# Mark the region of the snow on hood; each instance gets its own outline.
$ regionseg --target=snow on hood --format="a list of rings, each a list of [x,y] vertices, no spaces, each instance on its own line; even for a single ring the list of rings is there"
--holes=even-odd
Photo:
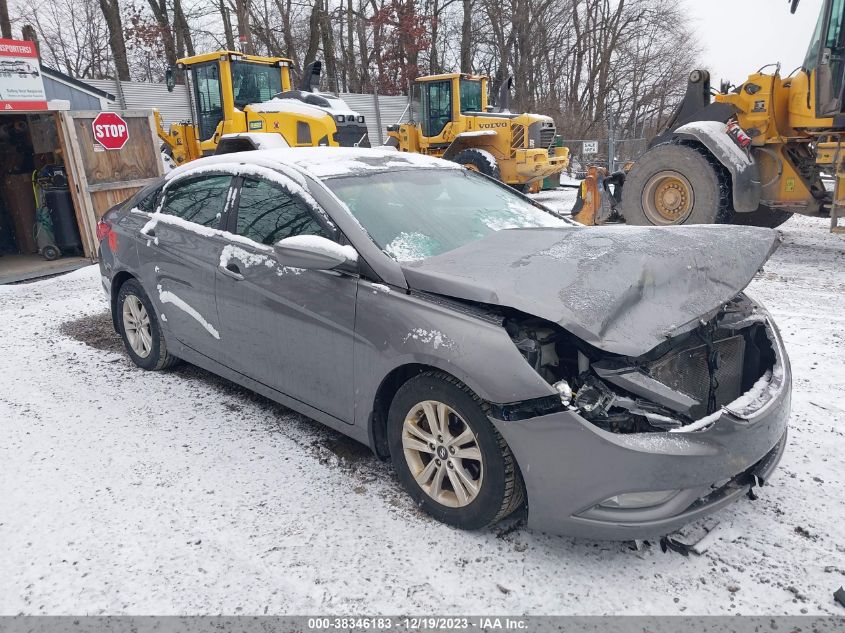
[[[345,102],[337,98],[328,98],[329,104],[328,108],[306,103],[298,99],[275,97],[267,101],[248,105],[251,111],[257,113],[284,113],[299,114],[312,117],[321,117],[328,113],[334,115],[340,115],[356,117],[357,113],[350,109]],[[325,95],[319,95],[325,98]]]
[[[691,330],[700,319],[707,319],[749,284],[755,274],[780,244],[776,231],[753,227],[696,225],[671,227],[637,227],[615,226],[555,229],[543,228],[501,230],[450,252],[402,266],[410,288],[468,300],[513,308],[556,323],[588,343],[609,352],[637,358],[670,337]]]

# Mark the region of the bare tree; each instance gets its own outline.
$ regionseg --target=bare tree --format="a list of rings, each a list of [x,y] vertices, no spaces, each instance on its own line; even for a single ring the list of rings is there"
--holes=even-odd
[[[7,0],[0,0],[0,36],[7,39],[12,39],[12,30]]]
[[[250,28],[250,13],[249,0],[235,0],[235,4],[237,20],[239,41],[243,51],[248,54],[254,54],[255,50]]]
[[[130,73],[120,9],[118,0],[98,0],[107,26],[109,37],[109,46],[110,46],[118,79],[122,81],[128,81],[130,78]]]

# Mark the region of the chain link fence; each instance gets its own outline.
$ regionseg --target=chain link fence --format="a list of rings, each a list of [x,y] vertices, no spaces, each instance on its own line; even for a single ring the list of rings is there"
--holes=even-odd
[[[621,169],[625,164],[636,160],[647,150],[648,140],[644,138],[628,139],[606,139],[562,139],[562,145],[570,149],[570,162],[567,172],[570,177],[580,180],[586,176],[586,171],[589,166],[603,167],[612,171]],[[614,160],[612,166],[609,158],[611,151],[611,145],[613,145]]]

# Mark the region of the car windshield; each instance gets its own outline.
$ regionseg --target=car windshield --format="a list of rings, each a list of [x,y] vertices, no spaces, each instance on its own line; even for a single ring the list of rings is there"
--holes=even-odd
[[[450,251],[500,230],[513,228],[568,227],[570,223],[481,176],[468,170],[448,169],[419,169],[354,175],[327,179],[326,184],[345,204],[379,247],[390,256],[401,262],[416,261]]]

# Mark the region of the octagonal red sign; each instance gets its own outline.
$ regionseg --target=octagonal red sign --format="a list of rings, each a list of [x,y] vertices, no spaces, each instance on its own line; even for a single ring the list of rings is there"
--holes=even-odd
[[[100,112],[92,122],[92,127],[94,140],[107,150],[119,150],[125,145],[129,137],[128,126],[125,120],[117,114],[112,112]]]

